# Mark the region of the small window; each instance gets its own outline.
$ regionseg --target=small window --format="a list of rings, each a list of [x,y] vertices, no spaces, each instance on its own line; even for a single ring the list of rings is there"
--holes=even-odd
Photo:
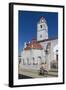
[[[33,56],[33,66],[35,63],[35,58]]]
[[[58,50],[55,51],[58,52]]]
[[[29,66],[29,58],[27,58],[27,63]]]
[[[40,35],[40,38],[42,38],[42,35]]]
[[[38,56],[39,59],[41,59],[41,56]]]
[[[42,25],[39,26],[42,28]]]

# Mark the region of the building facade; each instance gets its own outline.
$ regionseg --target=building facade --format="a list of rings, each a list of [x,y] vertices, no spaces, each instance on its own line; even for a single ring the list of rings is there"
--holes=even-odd
[[[24,46],[24,47],[21,53],[21,65],[26,65],[24,66],[28,65],[32,66],[33,64],[33,66],[38,65],[36,66],[43,64],[41,63],[47,64],[48,68],[46,69],[50,70],[51,68],[51,62],[54,61],[58,61],[58,38],[48,38],[48,26],[46,21],[44,17],[41,17],[38,23],[37,24],[37,39],[34,39],[30,42],[26,43],[25,41]]]

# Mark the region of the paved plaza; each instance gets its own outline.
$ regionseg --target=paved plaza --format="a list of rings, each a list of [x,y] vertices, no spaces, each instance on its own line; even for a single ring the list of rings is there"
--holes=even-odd
[[[57,77],[58,75],[58,70],[56,69],[50,69],[52,70],[48,71],[48,75],[47,73],[44,73],[44,75],[40,75],[39,72],[40,68],[39,70],[39,66],[33,66],[31,67],[30,65],[28,66],[29,65],[25,66],[26,65],[21,66],[19,65],[18,67],[19,71],[18,69],[18,74],[23,75],[30,77],[36,78],[49,77]]]

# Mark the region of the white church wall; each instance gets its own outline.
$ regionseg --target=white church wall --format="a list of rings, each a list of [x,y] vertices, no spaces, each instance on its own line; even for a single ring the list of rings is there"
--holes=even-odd
[[[36,64],[40,62],[42,62],[38,60],[40,56],[42,58],[39,60],[42,60],[43,59],[42,54],[42,50],[36,49],[32,49],[30,50],[26,50],[22,52],[22,58],[21,56],[22,64],[25,64],[23,63],[28,64],[27,61],[28,58],[29,60],[29,64],[31,64],[36,63]],[[24,63],[23,62],[24,60]]]
[[[54,40],[47,41],[43,42],[41,42],[39,43],[43,46],[44,52],[44,54],[48,43],[50,43],[50,50],[48,55],[50,63],[54,60],[56,60],[56,55],[54,51],[53,51],[57,44],[58,47],[58,40],[56,39]],[[44,60],[46,61],[46,54]],[[56,49],[57,49],[57,48],[56,47]],[[49,65],[49,67],[50,67],[50,66]]]
[[[40,31],[41,29],[41,24],[43,26],[42,29],[43,31],[44,27],[47,31],[48,29],[48,28],[47,24],[43,22],[44,23],[38,23],[37,26],[37,30]]]
[[[21,57],[22,63],[23,64],[29,64],[30,62],[30,50],[23,50],[22,55],[22,59]]]
[[[45,35],[44,37],[44,31],[42,30],[43,31],[38,31],[37,34],[37,41],[44,40]]]
[[[48,35],[46,31],[44,30],[40,31],[38,31],[37,34],[37,41],[42,41],[40,40],[48,39]]]
[[[54,60],[56,60],[56,55],[58,55],[58,45],[57,43],[54,47],[53,51],[54,53]]]
[[[41,57],[42,59],[42,50],[36,49],[32,50],[33,52],[32,57],[36,58],[35,59],[35,63],[38,63],[38,57]]]
[[[58,46],[58,40],[56,39],[57,40],[53,40],[51,44],[51,55],[52,59],[50,60],[56,60],[56,56],[54,50],[55,47]],[[58,49],[57,47],[56,49]]]

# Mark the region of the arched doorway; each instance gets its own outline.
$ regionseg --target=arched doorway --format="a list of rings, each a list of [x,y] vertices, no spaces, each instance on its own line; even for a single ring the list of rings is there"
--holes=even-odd
[[[35,63],[35,58],[33,56],[32,61],[33,66]]]
[[[31,64],[29,62],[29,58],[27,58],[27,65]]]
[[[42,62],[42,60],[41,56],[38,56],[38,62],[37,60],[38,64],[39,66]]]

